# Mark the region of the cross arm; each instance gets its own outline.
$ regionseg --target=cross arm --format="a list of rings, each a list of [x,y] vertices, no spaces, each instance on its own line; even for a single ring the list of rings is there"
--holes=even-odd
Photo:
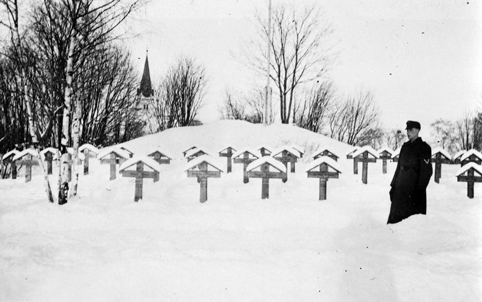
[[[259,178],[265,178],[263,177],[272,178],[282,178],[284,177],[284,173],[280,172],[263,172],[255,171],[251,171],[249,172],[248,173],[248,177]]]
[[[187,176],[190,177],[201,177],[216,178],[220,178],[221,176],[221,172],[219,171],[187,171]]]

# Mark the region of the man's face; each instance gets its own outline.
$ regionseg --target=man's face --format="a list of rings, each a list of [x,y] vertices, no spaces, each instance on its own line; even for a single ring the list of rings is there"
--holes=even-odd
[[[409,140],[412,140],[418,137],[418,135],[419,129],[413,128],[409,129],[407,129],[407,136]]]

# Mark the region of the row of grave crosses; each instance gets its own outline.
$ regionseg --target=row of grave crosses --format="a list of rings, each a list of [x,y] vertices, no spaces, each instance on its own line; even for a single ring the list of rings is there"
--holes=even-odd
[[[262,199],[269,198],[269,178],[280,179],[285,183],[288,179],[288,163],[290,163],[291,173],[295,173],[297,160],[303,157],[303,149],[296,146],[291,147],[287,146],[276,149],[265,146],[255,149],[246,149],[237,150],[231,146],[219,151],[219,157],[227,157],[227,173],[232,173],[232,163],[243,164],[243,182],[248,183],[250,178],[262,178]],[[98,158],[102,164],[110,164],[110,180],[116,179],[116,165],[120,165],[119,173],[124,177],[136,177],[135,202],[142,198],[142,183],[144,178],[153,178],[155,182],[159,180],[160,164],[170,164],[171,157],[162,152],[155,150],[143,158],[132,159],[133,153],[124,147],[107,148],[101,151],[88,143],[79,148],[79,163],[84,163],[84,176],[89,174],[89,158]],[[470,150],[463,153],[459,153],[451,160],[449,154],[441,149],[434,149],[432,159],[435,164],[434,179],[438,183],[441,176],[441,163],[459,163],[464,167],[457,172],[457,180],[467,182],[469,198],[473,198],[474,182],[482,182],[482,175],[480,165],[482,161],[482,154],[475,150]],[[200,201],[204,203],[207,199],[207,179],[212,177],[219,178],[223,170],[208,153],[197,147],[192,147],[182,153],[189,162],[186,171],[189,177],[196,177],[200,186]],[[326,184],[329,178],[338,178],[341,171],[337,164],[338,156],[327,149],[318,149],[313,156],[313,161],[305,172],[309,178],[320,178],[320,200],[326,199]],[[400,153],[386,148],[376,151],[368,146],[355,148],[347,154],[347,158],[354,160],[353,172],[358,175],[358,163],[362,161],[362,180],[365,185],[368,181],[368,163],[383,159],[383,173],[386,173],[386,162],[391,159],[396,162]],[[12,178],[16,177],[15,163],[22,162],[26,168],[26,182],[31,181],[31,166],[35,162],[34,158],[38,156],[35,150],[27,149],[21,152],[14,150],[9,152],[3,156],[3,161],[12,163]],[[52,174],[52,160],[58,159],[59,151],[53,148],[47,148],[40,153],[47,163],[48,174]],[[72,165],[71,154],[71,148],[65,160]],[[136,164],[136,171],[127,169]],[[145,166],[152,171],[144,171]]]
[[[285,183],[288,179],[288,163],[290,163],[290,172],[295,173],[297,160],[303,157],[304,153],[303,149],[297,146],[287,146],[276,149],[266,146],[262,146],[257,149],[246,148],[238,150],[230,146],[219,151],[219,157],[227,157],[227,173],[232,173],[232,164],[243,164],[243,183],[248,183],[250,178],[261,178],[262,182],[261,194],[261,198],[265,199],[269,198],[269,183],[270,179],[280,179]],[[211,177],[220,178],[223,171],[220,164],[203,149],[196,147],[192,147],[182,152],[188,163],[185,169],[190,177],[196,177],[200,185],[200,201],[204,203],[207,199],[207,179]],[[326,149],[315,152],[314,159],[315,159],[306,171],[309,178],[320,178],[320,200],[326,200],[326,183],[329,178],[338,178],[341,171],[336,162],[338,156]],[[317,169],[321,171],[314,171]]]
[[[442,176],[442,164],[459,164],[463,167],[456,172],[457,181],[462,182],[467,182],[467,195],[470,199],[474,197],[474,182],[482,182],[482,154],[474,149],[457,152],[452,158],[448,152],[440,148],[434,148],[432,151],[431,162],[435,164],[434,175],[434,182],[439,183]],[[387,160],[391,159],[395,162],[398,162],[400,150],[394,151],[388,148],[382,148],[381,150],[377,151],[368,146],[363,147],[357,147],[351,150],[347,155],[347,159],[353,159],[354,167],[353,165],[354,174],[358,174],[358,164],[360,161],[363,163],[362,180],[365,185],[367,181],[368,162],[376,162],[377,158],[383,160],[383,174],[387,173]]]

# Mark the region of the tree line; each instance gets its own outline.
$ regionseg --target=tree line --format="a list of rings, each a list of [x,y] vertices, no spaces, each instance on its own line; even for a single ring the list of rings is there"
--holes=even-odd
[[[79,144],[109,145],[129,140],[142,134],[142,123],[137,119],[134,100],[138,81],[131,62],[130,54],[118,41],[118,27],[129,15],[142,5],[142,1],[106,0],[102,1],[86,0],[46,0],[32,2],[30,7],[21,7],[17,0],[0,0],[2,26],[8,33],[1,45],[0,70],[0,98],[3,109],[0,118],[0,154],[19,146],[41,149],[46,146],[56,146],[64,158],[68,154],[67,147],[74,147],[73,160],[77,160]],[[77,176],[69,187],[67,179],[69,165],[62,159],[61,175],[59,175],[59,204],[67,201],[66,191],[75,196],[77,187]],[[48,177],[45,177],[45,185],[49,200],[53,201]]]
[[[317,5],[290,7],[284,4],[278,4],[273,7],[271,22],[260,14],[256,14],[257,36],[248,42],[243,54],[246,64],[261,75],[269,74],[269,78],[275,87],[272,91],[255,86],[251,91],[242,93],[228,88],[219,111],[221,119],[235,119],[258,123],[263,120],[263,111],[266,94],[272,94],[276,107],[270,112],[269,121],[275,120],[276,115],[281,123],[292,123],[302,128],[319,133],[348,144],[361,146],[370,145],[375,148],[387,146],[395,150],[399,148],[406,137],[404,129],[385,130],[381,126],[380,119],[381,113],[376,103],[375,96],[371,91],[362,89],[352,94],[340,94],[335,88],[335,84],[329,78],[328,71],[336,59],[335,45],[333,41],[334,28]],[[427,138],[432,145],[443,147],[453,153],[459,150],[482,149],[482,108],[474,112],[466,114],[461,120],[455,122],[439,119],[430,125],[433,130]],[[269,36],[269,47],[265,47]]]

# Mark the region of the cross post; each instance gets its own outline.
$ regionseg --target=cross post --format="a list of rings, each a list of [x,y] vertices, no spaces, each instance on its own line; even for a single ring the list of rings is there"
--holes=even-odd
[[[283,150],[281,154],[282,154],[281,157],[276,157],[274,158],[284,164],[287,172],[288,170],[288,162],[290,162],[291,169],[291,173],[294,173],[295,171],[295,164],[297,160],[296,156],[292,155],[291,153],[286,150]],[[285,173],[283,180],[283,182],[286,182],[288,178],[288,173]]]
[[[110,179],[108,180],[112,180],[116,179],[116,164],[119,163],[119,164],[125,161],[126,159],[121,157],[120,156],[118,160],[116,154],[114,151],[110,152],[110,158],[108,159],[101,159],[101,164],[110,164]]]
[[[475,169],[471,168],[467,171],[467,175],[461,175],[457,176],[457,181],[460,182],[467,182],[467,194],[468,198],[473,199],[474,197],[474,183],[477,182],[482,182],[482,177],[480,176],[475,176],[474,170]]]
[[[51,175],[52,173],[52,169],[53,153],[49,151],[45,153],[45,160],[47,163],[47,175]]]
[[[252,162],[256,160],[257,159],[252,158],[248,158],[250,153],[246,151],[246,152],[243,153],[243,157],[241,158],[234,158],[234,163],[243,163],[243,183],[245,183],[245,184],[249,182],[249,179],[247,171],[247,166]]]
[[[262,178],[262,187],[261,198],[264,199],[269,199],[269,179],[271,178],[275,178],[284,179],[286,173],[280,172],[270,172],[269,170],[270,164],[268,163],[263,163],[261,166],[261,171],[250,171],[248,172],[248,176],[254,178]]]
[[[157,182],[159,179],[159,172],[157,171],[150,172],[148,171],[144,171],[144,164],[142,161],[138,161],[136,167],[136,171],[130,171],[124,170],[121,172],[123,177],[135,177],[135,192],[134,201],[137,202],[141,199],[143,198],[143,179],[146,178],[153,178],[154,182]]]
[[[431,161],[435,163],[435,166],[434,179],[436,183],[439,183],[442,176],[442,166],[443,162],[445,164],[450,163],[450,160],[445,157],[441,152],[437,152],[435,155],[435,158],[432,158]]]
[[[353,157],[353,163],[354,163],[353,167],[353,171],[356,176],[358,173],[358,165],[359,159],[355,157],[354,159]]]
[[[354,160],[358,160],[357,159],[362,162],[362,182],[365,184],[367,184],[368,172],[368,163],[371,162],[376,162],[376,158],[369,158],[369,153],[368,151],[364,151],[363,153],[355,157],[354,156]]]
[[[383,160],[382,173],[385,174],[387,173],[387,160],[392,159],[391,154],[389,152],[385,151],[383,151],[380,156],[379,158]]]
[[[84,161],[83,165],[84,167],[84,175],[88,175],[89,173],[89,158],[93,157],[88,149],[84,149],[86,150],[83,150],[85,158]]]
[[[226,153],[220,152],[219,151],[219,156],[222,157],[226,157],[227,159],[227,173],[231,173],[232,171],[232,155],[235,153],[232,151],[236,151],[233,149],[235,148],[229,147],[226,149]]]
[[[23,157],[22,161],[25,165],[25,182],[27,182],[31,181],[32,173],[32,155],[28,154]]]
[[[188,177],[195,177],[198,179],[198,183],[200,183],[200,202],[203,203],[207,201],[208,197],[208,178],[219,178],[221,177],[220,173],[222,172],[218,171],[208,171],[208,165],[209,164],[204,161],[198,165],[198,171],[188,170],[187,173]]]
[[[328,166],[326,163],[322,163],[319,165],[320,171],[308,171],[308,178],[319,178],[319,200],[326,200],[327,196],[327,181],[331,178],[339,178],[339,172],[328,172]]]

